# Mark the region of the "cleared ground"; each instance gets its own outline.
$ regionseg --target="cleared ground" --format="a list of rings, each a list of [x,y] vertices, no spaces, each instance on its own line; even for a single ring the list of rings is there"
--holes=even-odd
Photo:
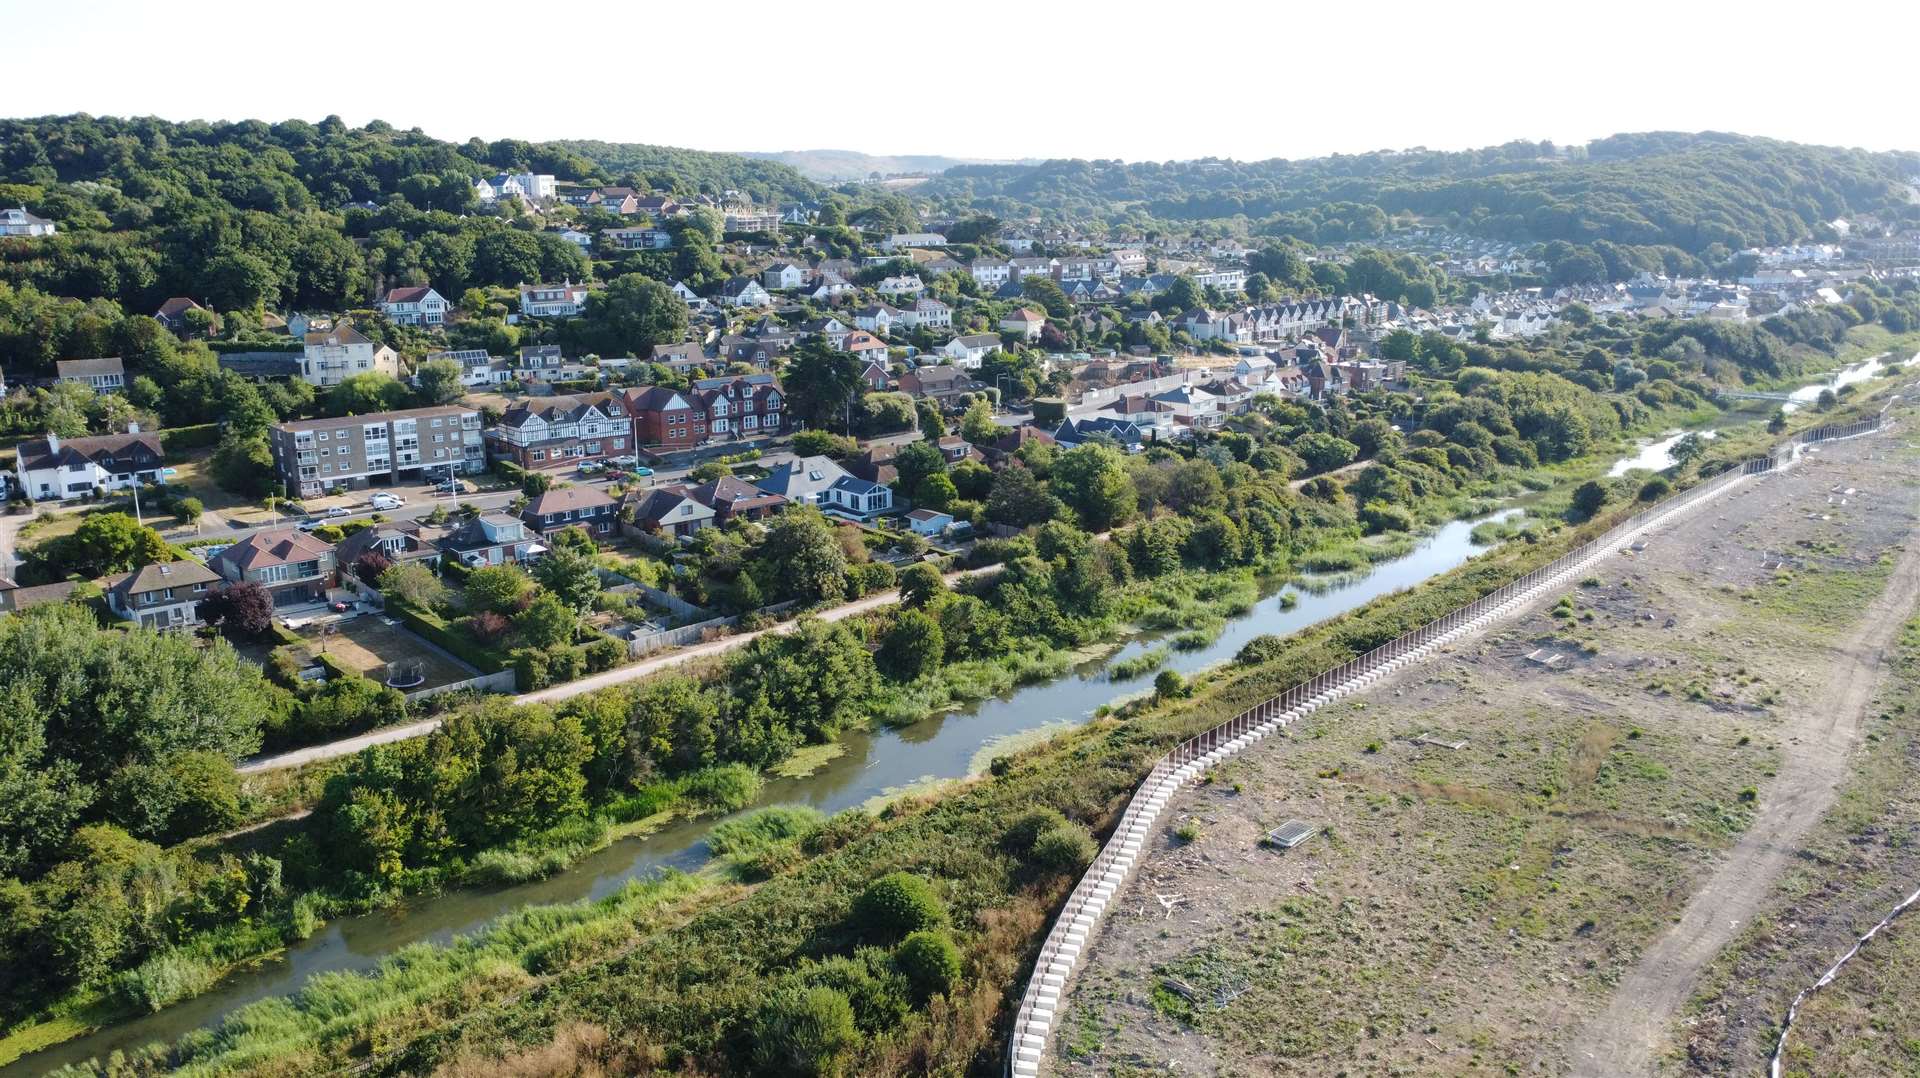
[[[389,626],[376,616],[362,616],[325,624],[332,631],[323,636],[318,624],[304,629],[300,633],[307,642],[305,650],[312,655],[327,653],[345,666],[381,684],[387,683],[390,662],[420,662],[425,679],[421,684],[405,686],[406,691],[428,689],[478,676],[477,671],[428,643],[401,626]]]
[[[1886,459],[1888,438],[1833,445],[1793,472],[1764,479],[1653,537],[1645,552],[1615,554],[1563,598],[1318,716],[1229,764],[1175,805],[1150,857],[1110,917],[1060,1023],[1054,1068],[1079,1073],[1566,1073],[1580,1064],[1575,1038],[1627,1034],[1635,1020],[1606,1018],[1617,992],[1683,1004],[1707,960],[1740,932],[1742,912],[1768,895],[1791,848],[1770,856],[1785,819],[1818,819],[1842,775],[1848,711],[1862,712],[1872,692],[1833,696],[1833,678],[1906,616],[1911,580],[1876,607],[1891,580],[1911,577],[1915,558],[1894,570],[1916,523],[1913,463]],[[1641,958],[1684,917],[1699,918],[1699,946],[1647,974]],[[1723,863],[1746,866],[1715,898],[1734,913],[1716,923],[1692,908],[1695,890]],[[1261,837],[1292,817],[1326,829],[1289,853],[1263,848]],[[1633,1073],[1625,1055],[1603,1065],[1604,1073]]]

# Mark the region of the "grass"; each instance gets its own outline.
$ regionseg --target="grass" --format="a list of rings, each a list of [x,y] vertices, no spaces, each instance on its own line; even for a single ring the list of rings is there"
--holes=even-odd
[[[1117,682],[1136,679],[1157,669],[1165,663],[1170,656],[1170,649],[1166,647],[1159,647],[1149,649],[1133,656],[1113,662],[1107,667],[1110,680]]]
[[[769,769],[769,773],[779,777],[795,779],[805,778],[819,771],[832,761],[845,754],[847,746],[837,741],[824,744],[803,746]]]

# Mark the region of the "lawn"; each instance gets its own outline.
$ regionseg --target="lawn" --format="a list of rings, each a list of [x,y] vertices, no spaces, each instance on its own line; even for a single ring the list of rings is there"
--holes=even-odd
[[[433,688],[479,676],[478,671],[428,643],[402,626],[386,624],[380,617],[370,615],[316,625],[311,624],[301,630],[301,636],[309,642],[304,649],[311,657],[324,653],[345,667],[382,684],[386,683],[389,662],[412,660],[422,661],[425,682],[407,687],[408,691]]]

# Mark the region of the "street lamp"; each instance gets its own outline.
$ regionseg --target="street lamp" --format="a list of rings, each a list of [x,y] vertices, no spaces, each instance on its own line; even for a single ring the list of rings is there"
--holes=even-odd
[[[1001,383],[1011,379],[1010,375],[1004,373],[996,375],[995,384],[996,392],[999,398],[1000,407],[999,411],[1004,414],[1009,410],[1006,403],[1007,399],[1003,389],[1001,389]]]

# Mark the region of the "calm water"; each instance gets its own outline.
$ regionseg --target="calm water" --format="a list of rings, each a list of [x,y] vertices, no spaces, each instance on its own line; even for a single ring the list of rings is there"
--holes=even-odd
[[[1920,360],[1920,353],[1904,361],[1888,363],[1885,356],[1877,356],[1845,368],[1829,378],[1801,387],[1790,393],[1790,403],[1782,405],[1783,410],[1790,412],[1817,401],[1823,390],[1832,389],[1836,391],[1841,387],[1860,382],[1877,375],[1890,366],[1904,366]]]
[[[693,871],[709,860],[704,837],[718,818],[696,821],[678,821],[651,836],[618,842],[545,881],[493,890],[462,890],[412,901],[390,910],[336,920],[318,934],[247,970],[234,973],[208,994],[48,1049],[0,1070],[0,1076],[31,1074],[154,1041],[169,1041],[253,1001],[297,991],[315,973],[369,969],[394,950],[422,941],[441,942],[482,927],[498,915],[526,906],[601,897],[664,866]],[[1104,672],[1110,663],[1159,645],[1172,634],[1141,635],[1102,659],[1081,664],[1053,681],[1039,683],[904,727],[851,734],[842,739],[846,752],[804,779],[768,777],[758,804],[807,804],[829,814],[920,783],[964,776],[995,742],[1049,726],[1063,728],[1086,721],[1100,705],[1150,688],[1152,675],[1115,683]],[[1265,633],[1286,635],[1456,567],[1480,551],[1470,540],[1475,521],[1455,521],[1440,528],[1405,556],[1379,564],[1367,577],[1315,596],[1286,588],[1268,592],[1248,615],[1231,620],[1222,635],[1204,650],[1173,652],[1165,666],[1186,674],[1231,658],[1252,638]],[[1282,610],[1282,596],[1292,591],[1298,603]]]

